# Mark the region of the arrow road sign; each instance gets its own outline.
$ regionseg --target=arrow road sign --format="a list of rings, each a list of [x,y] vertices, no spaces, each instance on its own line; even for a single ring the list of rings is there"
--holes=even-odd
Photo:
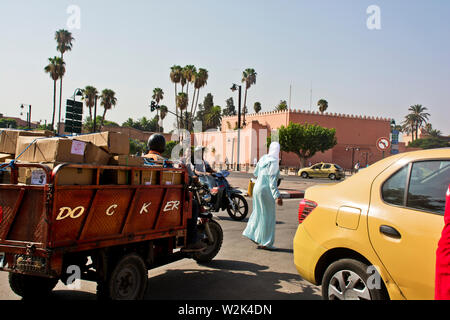
[[[383,137],[383,138],[378,139],[376,145],[379,150],[383,152],[390,148],[391,144],[388,138]]]

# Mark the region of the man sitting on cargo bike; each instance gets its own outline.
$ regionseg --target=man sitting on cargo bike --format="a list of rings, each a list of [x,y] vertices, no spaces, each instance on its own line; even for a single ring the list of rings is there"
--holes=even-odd
[[[195,198],[194,198],[192,202],[193,207],[192,210],[192,218],[188,221],[187,228],[188,226],[187,235],[187,247],[181,250],[187,252],[194,252],[203,251],[207,246],[199,239],[197,231],[197,221],[199,217],[200,208]],[[148,154],[143,157],[156,162],[163,162],[167,159],[162,155],[166,148],[166,141],[164,136],[160,134],[153,134],[148,141],[148,148],[149,150]],[[195,179],[197,178],[195,174],[187,163],[185,163],[188,172],[191,179]]]

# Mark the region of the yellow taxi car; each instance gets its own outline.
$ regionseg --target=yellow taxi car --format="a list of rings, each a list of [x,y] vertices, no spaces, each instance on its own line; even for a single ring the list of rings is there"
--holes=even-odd
[[[345,174],[343,168],[336,164],[324,163],[319,163],[309,167],[300,169],[298,172],[298,176],[300,176],[305,179],[310,178],[328,178],[332,180],[340,180],[345,177]]]
[[[444,148],[399,154],[380,161],[338,184],[314,186],[306,190],[305,197],[301,202],[299,208],[299,226],[294,239],[294,263],[300,275],[306,280],[316,285],[322,285],[322,298],[327,299],[358,299],[363,300],[396,299],[426,300],[434,298],[436,250],[444,225],[445,195],[450,182],[450,148]]]

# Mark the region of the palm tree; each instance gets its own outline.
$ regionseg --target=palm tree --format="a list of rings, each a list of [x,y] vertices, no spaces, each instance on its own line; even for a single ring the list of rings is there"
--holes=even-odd
[[[95,105],[96,97],[98,96],[98,92],[96,88],[92,86],[86,86],[83,90],[83,98],[82,98],[85,102],[86,106],[89,110],[89,114],[91,119],[93,119],[92,113],[92,109]]]
[[[255,102],[254,107],[254,109],[255,113],[259,113],[262,109],[261,103],[259,102]]]
[[[411,134],[412,136],[412,141],[414,141],[415,123],[415,119],[413,115],[409,114],[410,115],[407,115],[402,123],[402,132],[406,133],[407,135]]]
[[[186,93],[189,97],[189,83],[193,83],[195,74],[197,71],[195,66],[193,65],[188,65],[183,68],[183,74],[184,78],[186,81],[187,91],[186,89]]]
[[[319,106],[319,111],[323,114],[328,108],[328,104],[327,100],[322,99],[320,100],[319,100],[317,105]]]
[[[199,94],[200,89],[206,86],[209,77],[208,70],[204,69],[205,68],[200,68],[196,74],[195,76],[194,87],[196,91],[197,89],[197,96],[194,110],[193,111],[191,107],[191,111],[192,115],[195,115],[198,106]],[[194,92],[194,98],[195,96],[195,90]]]
[[[45,72],[50,74],[51,79],[54,81],[53,107],[52,123],[51,126],[52,130],[54,130],[54,126],[56,109],[56,84],[58,80],[58,79],[62,78],[65,73],[65,64],[63,60],[59,57],[55,57],[47,59],[49,60],[49,65],[47,65],[44,69]]]
[[[153,95],[152,97],[156,102],[158,106],[161,100],[162,101],[164,97],[164,93],[162,89],[160,88],[155,88],[153,91]],[[157,108],[157,114],[159,117],[159,111]]]
[[[105,120],[106,112],[116,105],[117,101],[117,99],[115,96],[115,92],[112,90],[108,89],[104,89],[101,94],[100,99],[101,97],[101,106],[103,106],[104,110],[100,126],[100,128],[102,127]]]
[[[163,105],[161,106],[160,107],[160,118],[162,122],[166,117],[168,113],[168,109],[167,106]],[[163,129],[163,126],[161,126],[161,129]],[[162,131],[163,133],[163,130]]]
[[[183,118],[183,111],[187,108],[189,103],[187,94],[183,92],[182,92],[178,94],[177,99],[177,106],[180,110],[181,116],[181,122]],[[182,126],[182,123],[181,124]]]
[[[178,110],[177,103],[177,95],[178,97],[177,88],[177,84],[181,82],[182,74],[182,67],[178,65],[175,65],[171,67],[170,79],[175,86],[175,104],[177,119],[177,127],[179,128]]]
[[[222,119],[222,111],[220,106],[214,106],[206,116],[206,121],[208,129],[209,128],[217,128],[220,126]]]
[[[415,124],[415,127],[416,139],[418,139],[418,134],[419,128],[423,127],[423,125],[427,123],[429,118],[430,114],[426,112],[428,108],[421,106],[423,105],[412,105],[408,110],[410,111],[409,115],[411,115],[414,120]]]
[[[72,42],[75,40],[72,35],[72,33],[66,30],[62,29],[59,30],[55,32],[55,39],[57,42],[57,49],[61,54],[61,59],[64,60],[64,53],[72,50],[73,44]],[[61,114],[62,96],[63,78],[61,75],[60,82],[60,90],[59,111],[59,123],[61,120]]]
[[[256,80],[257,74],[255,70],[251,68],[247,68],[243,73],[242,82],[246,84],[245,96],[244,99],[244,106],[243,121],[245,124],[245,114],[248,109],[246,104],[247,100],[247,92],[250,87],[254,84],[256,84]]]

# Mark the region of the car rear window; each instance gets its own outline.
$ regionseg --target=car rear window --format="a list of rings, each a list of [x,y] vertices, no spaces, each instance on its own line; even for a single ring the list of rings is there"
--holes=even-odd
[[[342,167],[338,166],[340,165],[334,164],[335,168],[339,170],[342,170]]]
[[[382,197],[384,201],[390,204],[399,205],[404,205],[404,199],[405,191],[409,166],[408,164],[392,176],[383,184],[382,191]]]
[[[422,161],[413,163],[404,167],[393,175],[383,184],[382,191],[382,197],[384,201],[390,204],[402,206],[413,209],[444,215],[445,209],[445,197],[450,181],[450,161],[436,161]],[[408,187],[408,193],[404,192]]]
[[[422,210],[429,211],[441,214],[444,214],[445,210],[445,197],[450,181],[450,161],[427,161],[414,163],[412,167],[407,199],[407,207]]]

